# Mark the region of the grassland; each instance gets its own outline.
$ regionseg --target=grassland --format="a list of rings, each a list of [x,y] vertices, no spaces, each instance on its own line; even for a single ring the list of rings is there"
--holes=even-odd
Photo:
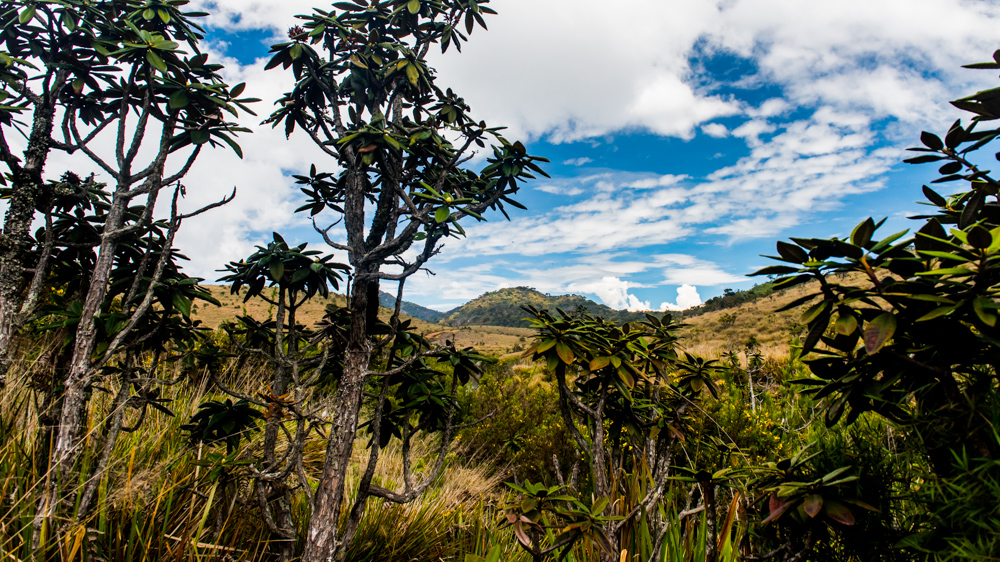
[[[525,342],[533,331],[527,328],[473,325],[454,327],[422,321],[403,314],[403,318],[411,321],[419,333],[430,336],[437,342],[453,341],[458,348],[473,347],[483,352],[496,355],[508,354],[526,346]],[[256,298],[244,302],[243,295],[232,295],[227,286],[208,285],[209,292],[221,303],[218,307],[205,303],[199,303],[193,310],[194,317],[208,327],[215,329],[224,321],[231,320],[240,315],[249,315],[259,320],[274,317],[275,308],[262,299]],[[321,320],[328,303],[344,307],[346,300],[342,294],[331,294],[329,298],[316,297],[303,305],[297,314],[299,322],[308,326]],[[388,320],[392,311],[383,307],[379,316],[384,320]]]
[[[741,351],[753,336],[764,356],[782,357],[787,355],[789,342],[802,335],[804,326],[799,322],[802,308],[778,312],[786,304],[818,289],[814,282],[778,292],[732,308],[704,313],[684,320],[686,327],[680,332],[682,347],[691,352],[706,357],[717,357],[729,351]],[[463,325],[459,327],[427,322],[403,315],[415,325],[420,333],[430,336],[438,342],[453,341],[458,348],[473,347],[488,354],[503,356],[521,351],[532,334],[532,329],[489,325]],[[242,296],[230,294],[228,287],[215,285],[207,287],[222,305],[198,304],[194,312],[195,317],[208,327],[216,328],[224,321],[233,319],[238,315],[248,314],[258,319],[273,317],[274,307],[261,299],[251,299],[244,304]],[[297,316],[303,324],[310,325],[320,320],[327,304],[345,305],[344,295],[332,294],[328,299],[316,298],[302,306]],[[862,282],[860,276],[840,281],[850,284]],[[389,309],[383,308],[380,315],[385,320],[392,314]]]

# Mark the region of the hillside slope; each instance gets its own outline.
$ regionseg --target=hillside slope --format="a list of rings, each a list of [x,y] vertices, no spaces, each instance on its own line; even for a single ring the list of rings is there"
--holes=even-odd
[[[443,314],[439,323],[408,317],[404,300],[403,317],[411,319],[419,333],[429,334],[440,343],[451,340],[460,348],[473,347],[483,352],[500,355],[524,349],[528,344],[533,332],[523,319],[528,315],[520,307],[524,305],[575,312],[580,305],[593,314],[621,323],[644,319],[643,313],[618,311],[576,295],[550,296],[526,287],[517,287],[487,293],[462,306]],[[798,321],[805,307],[783,312],[775,312],[782,306],[816,289],[814,282],[787,290],[775,291],[735,306],[683,318],[686,327],[680,332],[682,348],[706,357],[717,357],[728,351],[741,351],[752,336],[766,355],[787,355],[789,342],[795,337],[804,336],[804,326]],[[231,295],[226,286],[208,286],[213,296],[221,302],[220,307],[198,303],[193,309],[194,317],[213,329],[224,321],[246,313],[260,320],[274,315],[273,307],[259,298],[243,304],[241,296]],[[328,303],[345,304],[343,295],[333,294],[327,299],[315,298],[300,309],[298,318],[301,323],[311,325],[320,319]],[[863,282],[859,276],[839,282],[850,284]],[[384,307],[379,315],[387,320],[392,312]]]
[[[193,309],[194,317],[208,327],[215,329],[224,321],[232,320],[241,315],[248,315],[259,320],[273,317],[275,312],[274,307],[262,299],[254,298],[244,303],[243,298],[245,291],[240,295],[232,295],[228,286],[216,285],[204,285],[220,303],[219,307],[204,303],[196,303]],[[316,296],[301,306],[297,314],[297,322],[307,326],[311,326],[321,320],[328,304],[346,306],[346,298],[343,294],[331,293],[328,298]],[[403,319],[410,319],[421,333],[439,331],[442,326],[402,314]],[[386,320],[391,316],[391,310],[383,307],[380,312],[380,317]]]
[[[473,347],[482,352],[499,355],[525,347],[526,338],[533,332],[529,329],[497,326],[465,326],[454,328],[411,317],[404,312],[401,316],[404,320],[410,320],[420,334],[431,334],[436,342],[443,344],[447,341],[453,341],[458,348]],[[222,322],[235,320],[236,316],[247,315],[259,320],[274,318],[275,308],[260,298],[251,299],[244,304],[242,295],[231,295],[228,286],[214,285],[204,285],[221,304],[217,306],[198,301],[192,308],[192,316],[205,326],[214,329],[218,328]],[[297,316],[298,323],[311,327],[322,318],[327,304],[346,305],[346,298],[340,294],[331,294],[329,298],[315,297],[301,307]],[[380,318],[387,321],[392,313],[390,309],[383,307],[380,312]]]
[[[414,318],[428,322],[435,323],[440,322],[446,315],[446,314],[417,304],[409,301],[403,300],[402,304],[400,309],[402,313]],[[395,309],[396,296],[380,290],[379,295],[380,305],[391,310]]]
[[[729,308],[707,312],[681,320],[688,326],[681,333],[681,346],[690,351],[708,357],[716,357],[728,351],[741,351],[753,335],[765,355],[787,355],[789,342],[796,337],[805,337],[805,326],[799,321],[802,314],[808,307],[808,303],[788,311],[776,311],[794,300],[818,291],[818,283],[811,282],[790,289],[775,291],[763,297]],[[866,281],[861,274],[838,278],[837,282],[848,285],[860,285]]]

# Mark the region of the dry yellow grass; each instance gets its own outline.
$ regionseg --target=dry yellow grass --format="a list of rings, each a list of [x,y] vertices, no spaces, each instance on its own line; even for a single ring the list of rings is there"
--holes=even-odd
[[[793,337],[805,335],[805,327],[799,320],[805,308],[801,307],[777,313],[779,308],[818,289],[818,284],[813,282],[780,291],[751,303],[747,303],[734,308],[711,312],[684,320],[688,327],[681,331],[681,346],[692,353],[706,357],[716,357],[729,351],[742,351],[751,336],[756,337],[763,355],[779,357],[788,355],[788,343]],[[838,283],[861,286],[865,278],[859,274],[838,279]]]
[[[435,342],[443,344],[447,341],[453,341],[458,348],[473,347],[482,352],[492,354],[507,353],[518,347],[527,347],[525,342],[533,332],[527,328],[492,326],[464,326],[457,328],[427,322],[404,315],[403,318],[411,321],[419,334],[430,335]],[[217,329],[223,321],[233,320],[240,315],[248,315],[259,320],[275,317],[275,307],[260,298],[253,298],[244,303],[245,290],[240,296],[231,294],[228,286],[206,285],[213,297],[220,301],[220,307],[202,302],[197,303],[193,309],[193,317],[209,328]],[[297,314],[297,320],[302,324],[310,326],[322,319],[327,304],[346,305],[346,298],[340,294],[331,294],[329,298],[316,297],[301,306]],[[382,308],[380,317],[387,321],[391,315],[390,309]]]
[[[804,327],[799,321],[803,308],[780,312],[776,310],[788,303],[816,290],[817,284],[810,282],[737,307],[703,314],[684,320],[688,327],[681,331],[681,345],[685,350],[706,357],[717,357],[729,351],[741,351],[752,336],[756,337],[763,355],[779,357],[788,355],[788,342],[796,336],[804,335]],[[415,324],[418,333],[430,336],[437,344],[452,340],[458,348],[472,347],[484,353],[509,357],[527,347],[534,330],[527,328],[476,325],[472,326],[451,327],[402,316]],[[243,304],[243,296],[231,295],[227,286],[209,285],[208,290],[222,303],[220,307],[199,303],[194,311],[194,317],[207,326],[216,329],[224,320],[232,320],[238,315],[247,314],[257,319],[273,317],[275,307],[256,297]],[[333,293],[328,299],[316,298],[302,306],[298,314],[299,321],[306,325],[312,325],[321,319],[327,304],[345,305],[345,296]],[[861,275],[847,277],[839,282],[849,284],[861,284],[864,280]],[[386,321],[392,313],[384,307],[379,315]]]

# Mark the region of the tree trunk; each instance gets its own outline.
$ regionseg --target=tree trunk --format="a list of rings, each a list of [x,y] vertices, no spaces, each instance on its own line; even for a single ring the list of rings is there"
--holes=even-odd
[[[43,170],[49,149],[49,140],[53,126],[53,108],[43,105],[36,108],[23,166],[10,163],[13,174],[11,197],[4,221],[3,234],[0,238],[0,387],[5,383],[11,360],[10,356],[12,339],[19,326],[18,313],[23,300],[22,295],[26,269],[29,267],[28,260],[33,243],[30,231],[37,203],[44,190]]]
[[[87,405],[91,386],[92,355],[96,345],[97,329],[95,321],[107,293],[117,240],[108,234],[122,227],[126,202],[116,196],[109,211],[99,252],[93,270],[76,334],[59,422],[59,426],[52,454],[49,479],[41,496],[33,524],[36,531],[36,540],[44,522],[57,513],[63,478],[71,469],[79,453],[78,449],[81,433],[87,422]]]
[[[273,481],[261,481],[257,484],[265,487],[264,503],[259,507],[263,510],[272,509],[269,504],[273,504],[274,522],[279,531],[274,550],[279,560],[283,562],[291,559],[294,554],[294,527],[286,482],[282,479]],[[279,291],[276,319],[278,335],[275,352],[277,359],[274,364],[274,370],[270,390],[276,398],[286,394],[290,380],[290,373],[282,359],[283,355],[279,347],[284,345],[279,333],[284,330],[286,311],[286,290],[282,287]],[[280,470],[276,450],[282,416],[281,408],[275,404],[269,410],[265,424],[262,466],[264,472],[272,472]],[[293,335],[295,320],[293,311],[289,311],[288,327],[288,354],[295,354],[296,343]]]
[[[369,285],[368,271],[359,271],[355,274],[350,305],[351,321],[351,330],[346,352],[344,371],[334,398],[334,416],[330,427],[323,472],[315,495],[314,510],[311,517],[302,562],[322,562],[333,560],[339,549],[346,549],[348,545],[339,543],[338,523],[345,492],[345,481],[356,435],[366,376],[370,359],[370,346],[367,334],[367,321]]]

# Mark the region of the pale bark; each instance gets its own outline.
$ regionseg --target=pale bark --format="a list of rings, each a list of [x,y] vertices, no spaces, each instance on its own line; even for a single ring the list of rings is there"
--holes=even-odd
[[[334,414],[328,433],[328,441],[323,471],[314,499],[314,509],[310,521],[305,550],[302,557],[303,562],[323,562],[334,559],[337,550],[341,545],[339,534],[339,516],[344,497],[346,476],[356,435],[366,375],[370,359],[370,345],[367,335],[366,319],[368,301],[367,279],[356,272],[350,309],[352,317],[351,332],[345,359],[344,372],[333,400]]]
[[[55,100],[39,99],[35,109],[31,131],[22,164],[17,164],[17,158],[10,152],[5,139],[0,136],[0,159],[7,164],[12,176],[11,195],[4,220],[3,233],[0,239],[0,388],[5,384],[7,372],[10,366],[13,338],[23,320],[19,314],[23,299],[23,291],[33,242],[30,231],[36,207],[45,190],[42,174],[49,150],[49,143],[54,123]]]

